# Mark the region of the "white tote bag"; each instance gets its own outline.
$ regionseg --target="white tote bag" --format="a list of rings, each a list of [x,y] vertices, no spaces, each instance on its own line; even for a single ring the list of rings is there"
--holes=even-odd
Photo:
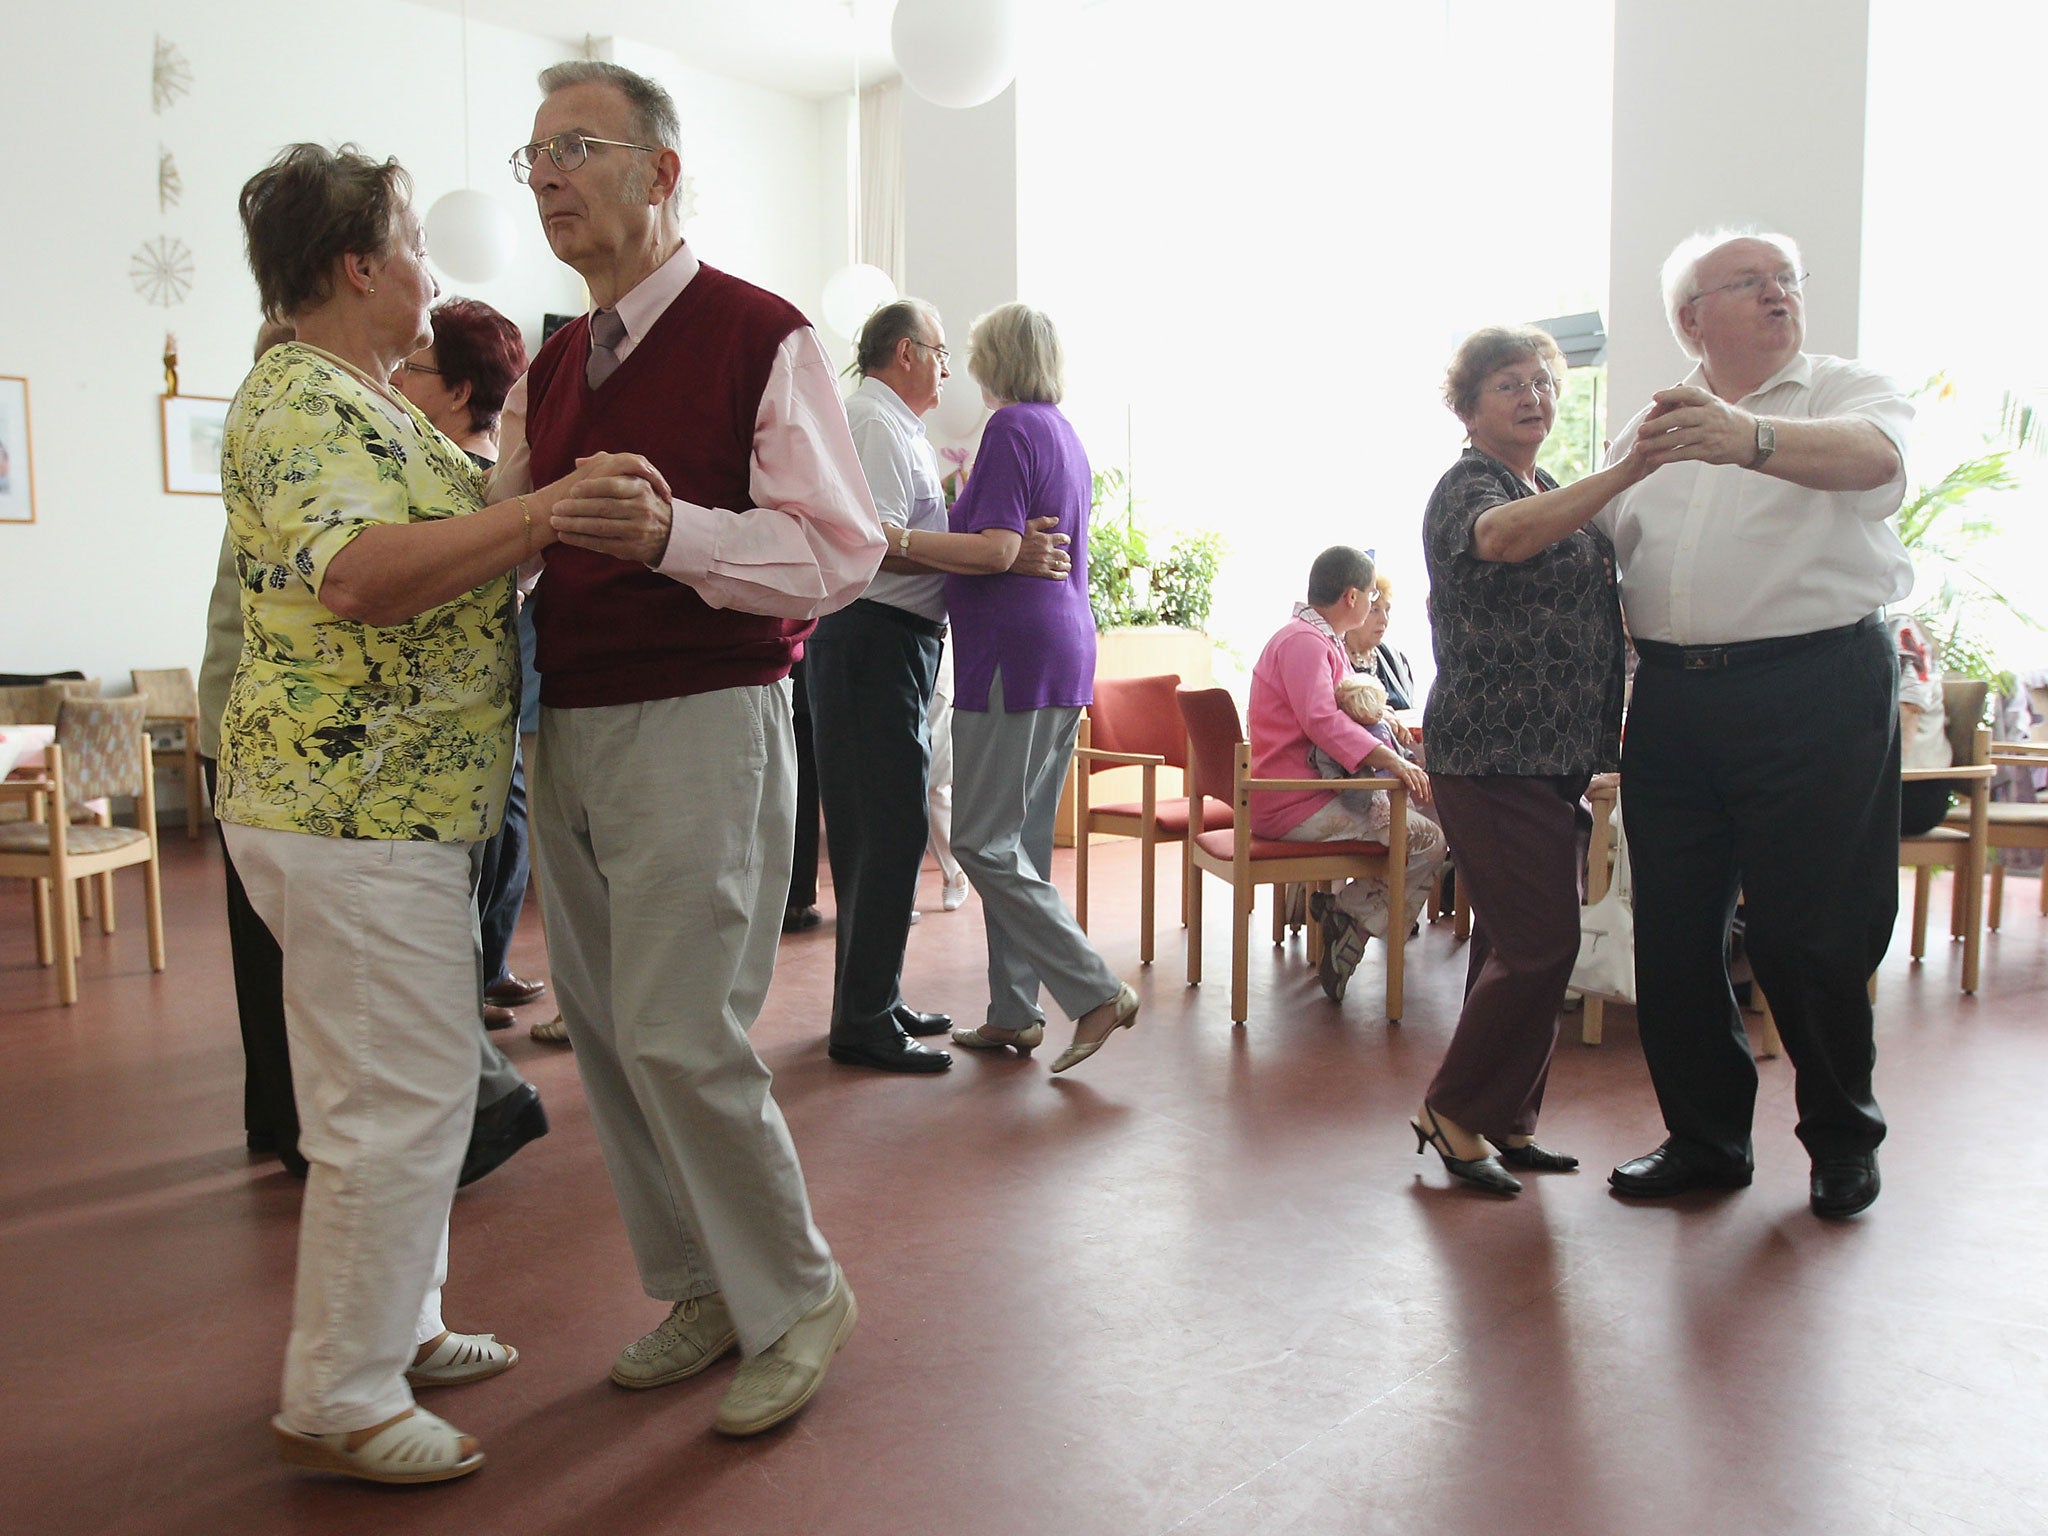
[[[1636,1000],[1633,904],[1628,850],[1618,799],[1612,817],[1616,851],[1612,882],[1599,899],[1581,908],[1581,940],[1578,958],[1569,984],[1571,989],[1587,996],[1632,1003]]]

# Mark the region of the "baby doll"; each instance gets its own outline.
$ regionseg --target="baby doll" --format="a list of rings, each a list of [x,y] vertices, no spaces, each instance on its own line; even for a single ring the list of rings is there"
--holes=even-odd
[[[1402,750],[1387,718],[1387,696],[1383,685],[1372,674],[1352,672],[1335,683],[1336,701],[1345,713],[1368,729],[1379,740],[1398,751]],[[1321,778],[1334,779],[1369,776],[1339,762],[1318,746],[1310,744],[1309,762]],[[1363,814],[1371,814],[1374,800],[1383,792],[1363,789],[1338,790],[1339,797],[1348,805]]]

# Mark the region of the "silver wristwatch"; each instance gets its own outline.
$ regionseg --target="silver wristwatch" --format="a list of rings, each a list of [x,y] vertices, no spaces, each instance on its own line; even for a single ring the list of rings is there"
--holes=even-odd
[[[1746,467],[1752,470],[1760,470],[1774,454],[1776,446],[1775,429],[1772,423],[1762,418],[1757,418],[1755,431],[1756,453]]]

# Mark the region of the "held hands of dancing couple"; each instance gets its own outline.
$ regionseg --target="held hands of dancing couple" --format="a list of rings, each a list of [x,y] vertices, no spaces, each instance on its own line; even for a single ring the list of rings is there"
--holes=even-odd
[[[547,520],[554,538],[565,544],[648,565],[657,564],[666,552],[673,515],[670,487],[658,469],[640,454],[605,453],[579,458],[573,472],[546,489],[552,494]]]

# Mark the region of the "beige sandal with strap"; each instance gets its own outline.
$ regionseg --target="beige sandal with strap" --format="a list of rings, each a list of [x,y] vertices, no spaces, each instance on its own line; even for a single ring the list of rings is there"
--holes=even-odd
[[[427,1387],[457,1385],[483,1380],[509,1369],[520,1358],[515,1348],[498,1342],[493,1334],[469,1335],[450,1331],[443,1334],[436,1346],[424,1359],[418,1360],[405,1372],[407,1382],[414,1387]]]
[[[271,1420],[282,1460],[289,1465],[381,1483],[408,1484],[444,1481],[468,1475],[484,1465],[485,1456],[468,1437],[432,1413],[416,1407],[352,1451],[346,1445],[352,1431],[310,1435],[287,1427],[281,1414]]]

